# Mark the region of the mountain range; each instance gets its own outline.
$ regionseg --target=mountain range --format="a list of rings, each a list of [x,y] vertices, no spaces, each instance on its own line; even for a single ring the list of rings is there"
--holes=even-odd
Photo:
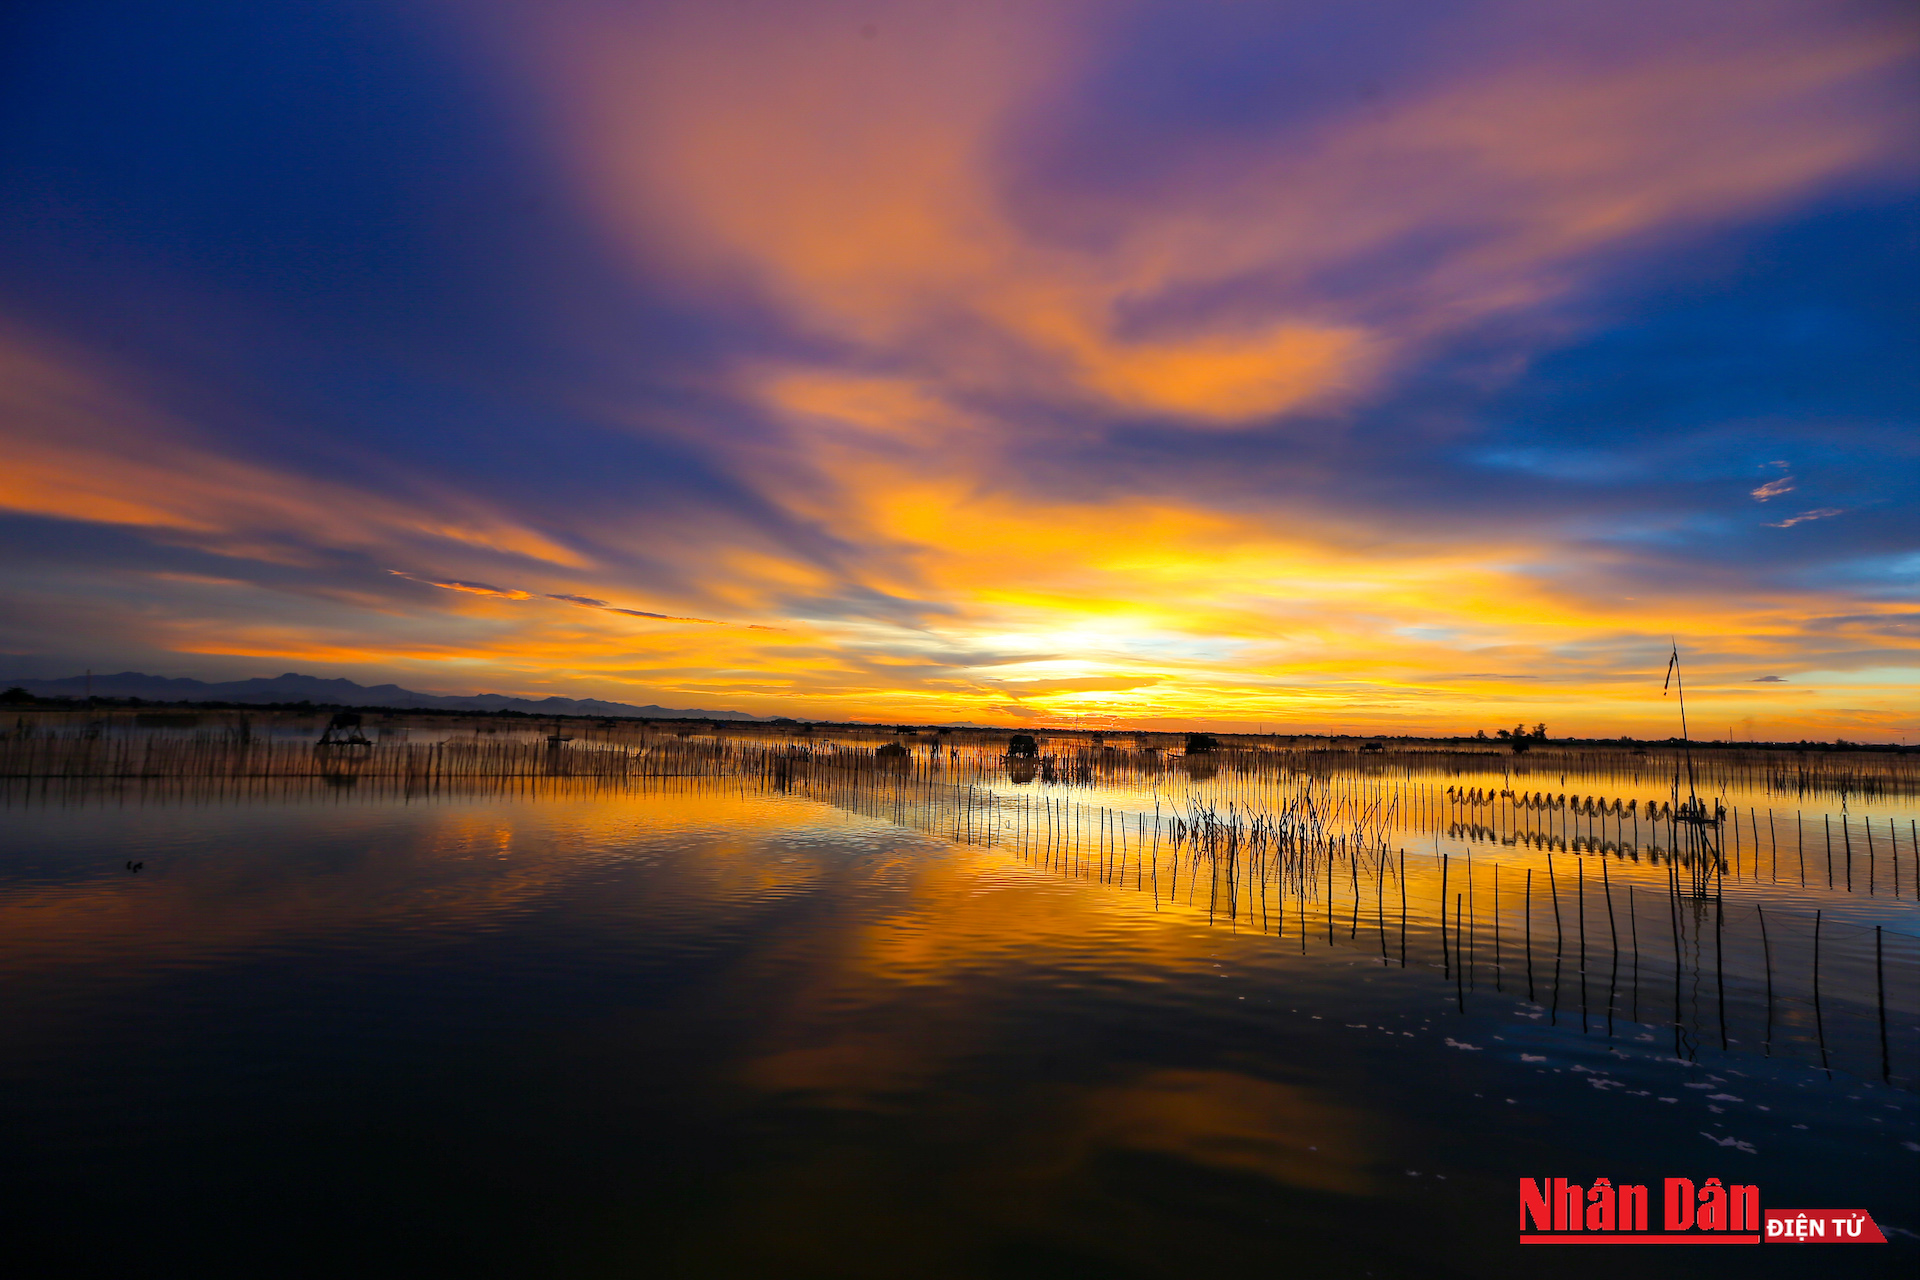
[[[770,719],[735,710],[681,709],[600,700],[553,697],[533,699],[494,694],[448,696],[420,693],[392,684],[364,686],[345,679],[329,679],[293,673],[228,682],[207,682],[189,678],[172,678],[129,672],[48,679],[0,680],[0,688],[17,686],[38,697],[85,697],[90,689],[95,696],[169,702],[281,703],[307,701],[319,704],[403,709],[492,711],[507,710],[549,715],[582,715],[631,718],[757,720]]]

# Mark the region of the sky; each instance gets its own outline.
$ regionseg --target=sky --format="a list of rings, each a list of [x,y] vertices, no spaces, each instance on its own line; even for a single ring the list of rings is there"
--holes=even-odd
[[[1905,3],[1489,0],[800,2],[53,0],[0,9],[0,678],[127,670],[225,680],[292,670],[437,692],[580,696],[838,720],[1434,733],[1545,723],[1555,736],[1677,733],[1660,678],[1678,641],[1695,737],[1912,741],[1920,734],[1920,216],[1920,12]]]

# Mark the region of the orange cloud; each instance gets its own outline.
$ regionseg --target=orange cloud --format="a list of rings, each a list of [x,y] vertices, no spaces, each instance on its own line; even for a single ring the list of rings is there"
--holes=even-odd
[[[209,549],[267,560],[300,560],[307,547],[368,549],[408,541],[482,549],[572,568],[586,567],[585,558],[556,540],[421,479],[414,486],[418,501],[408,502],[230,457],[188,425],[152,408],[108,369],[0,323],[0,417],[9,456],[0,473],[0,509],[75,520],[148,528]]]
[[[241,622],[181,599],[142,618],[143,633],[176,652],[245,654],[441,671],[525,689],[570,680],[603,695],[736,697],[746,709],[892,718],[1213,718],[1445,729],[1553,709],[1596,727],[1648,724],[1634,652],[1665,632],[1718,637],[1700,696],[1790,723],[1891,722],[1912,699],[1898,675],[1804,683],[1822,660],[1892,673],[1915,646],[1897,606],[1808,583],[1726,593],[1697,583],[1619,590],[1607,550],[1537,526],[1414,527],[1305,496],[1221,495],[1099,465],[1118,425],[1234,447],[1233,429],[1314,445],[1441,341],[1590,283],[1617,249],[1791,205],[1906,154],[1912,121],[1859,98],[1914,51],[1912,33],[1761,3],[1709,40],[1681,41],[1655,8],[1625,8],[1612,43],[1501,44],[1384,95],[1288,120],[1195,130],[1090,183],[1052,173],[1073,144],[1061,105],[1084,91],[1125,14],[1121,6],[1001,4],[895,8],[835,4],[558,4],[518,10],[514,56],[528,59],[599,235],[693,305],[750,316],[790,341],[749,342],[699,389],[766,433],[715,443],[710,418],[599,404],[600,421],[673,434],[750,497],[754,518],[662,520],[641,509],[516,514],[417,473],[384,477],[381,492],[257,461],[150,403],[117,367],[18,332],[0,333],[0,386],[9,451],[0,509],[120,526],[243,561],[436,565],[415,592],[286,620]],[[1829,506],[1782,519],[1780,530],[1842,514]],[[1792,670],[1792,684],[1755,687],[1758,670]]]
[[[513,588],[502,588],[482,583],[423,578],[398,570],[388,570],[389,574],[443,589],[514,601],[545,599],[612,614],[665,621],[687,622],[718,626],[732,625],[709,619],[674,615],[615,606],[608,601],[569,593],[545,593],[541,595]],[[784,629],[753,623],[751,630],[776,631]]]
[[[745,612],[797,608],[838,657],[795,678],[795,695],[892,714],[1001,708],[1012,687],[1057,714],[1320,716],[1338,706],[1369,718],[1458,717],[1486,706],[1573,700],[1598,723],[1617,714],[1606,684],[1641,628],[1726,635],[1755,662],[1813,648],[1801,619],[1853,608],[1840,594],[1803,589],[1739,603],[1682,592],[1636,601],[1625,626],[1619,600],[1581,587],[1607,569],[1599,551],[1538,545],[1534,531],[1449,538],[1347,527],[1318,511],[1212,511],[1204,498],[1043,498],[1007,476],[1034,441],[1100,431],[1066,408],[1235,428],[1305,408],[1334,409],[1375,391],[1431,344],[1487,317],[1558,297],[1590,277],[1604,252],[1677,230],[1781,207],[1898,155],[1910,132],[1898,113],[1860,108],[1856,92],[1913,55],[1911,31],[1833,21],[1803,8],[1756,6],[1740,31],[1688,42],[1648,25],[1645,38],[1490,50],[1476,65],[1310,121],[1193,135],[1179,152],[1142,156],[1143,180],[1096,188],[1035,181],[1059,101],[1097,58],[1115,11],[1078,5],[887,9],[880,39],[861,35],[874,11],[836,4],[728,9],[692,4],[626,10],[584,6],[526,33],[583,187],[609,233],[654,277],[765,308],[834,355],[741,363],[733,389],[784,425],[787,445],[739,459],[740,471],[793,518],[861,551],[832,572],[738,547],[706,549],[720,586]],[[1028,669],[967,667],[953,651],[1056,654]],[[905,622],[866,622],[846,600],[898,601]],[[1253,279],[1230,306],[1157,309]],[[1328,289],[1329,272],[1384,262],[1348,287]],[[1445,252],[1408,251],[1439,228]]]
[[[913,370],[924,403],[989,388],[1218,424],[1247,422],[1368,389],[1424,341],[1492,312],[1537,303],[1580,279],[1582,256],[1646,234],[1775,205],[1876,162],[1905,141],[1906,125],[1890,113],[1855,110],[1850,90],[1912,56],[1911,32],[1814,20],[1789,8],[1757,7],[1737,35],[1684,43],[1654,38],[1614,49],[1529,47],[1458,77],[1279,136],[1244,132],[1192,139],[1183,160],[1121,196],[1027,191],[1012,160],[1022,138],[1045,133],[1055,98],[1079,77],[1116,11],[1070,6],[891,7],[882,40],[859,35],[870,6],[825,4],[731,9],[705,5],[583,10],[536,33],[582,177],[612,231],[649,265],[703,289],[757,290],[801,325]],[[1125,317],[1158,299],[1255,276],[1262,300],[1154,333],[1131,333]],[[1332,267],[1366,261],[1441,227],[1460,247],[1343,295],[1316,283]],[[1022,198],[1048,208],[1051,221],[1101,229],[1097,248],[1053,238],[1020,211]]]
[[[479,595],[515,600],[525,600],[534,598],[529,592],[494,587],[484,584],[455,581],[438,581],[415,579],[436,587]],[[388,572],[397,574],[400,572],[391,570]]]

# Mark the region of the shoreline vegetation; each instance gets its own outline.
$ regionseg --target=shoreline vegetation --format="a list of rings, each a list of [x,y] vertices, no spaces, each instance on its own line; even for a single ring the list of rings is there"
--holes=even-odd
[[[765,717],[749,720],[709,715],[627,716],[449,708],[416,708],[323,702],[158,701],[136,697],[38,697],[16,687],[0,693],[0,742],[41,717],[84,717],[117,727],[130,718],[150,721],[138,727],[165,727],[164,718],[211,713],[267,717],[304,717],[354,714],[384,722],[433,720],[570,727],[615,724],[669,728],[706,727],[742,732],[783,734],[799,730],[845,734],[947,734],[1006,738],[1019,733],[1106,746],[1110,741],[1152,740],[1157,748],[1189,738],[1209,738],[1230,749],[1257,746],[1296,748],[1325,743],[1329,749],[1353,749],[1342,744],[1366,744],[1364,750],[1468,747],[1478,754],[1501,756],[1545,749],[1594,748],[1648,749],[1681,745],[1704,751],[1874,753],[1920,758],[1920,744],[1813,740],[1749,740],[1666,737],[1547,737],[1544,724],[1526,733],[1501,729],[1491,736],[1484,730],[1451,734],[1209,731],[1201,735],[1182,730],[1016,724],[998,725],[816,720],[788,717]],[[27,717],[10,726],[3,723],[8,714]]]
[[[69,707],[44,703],[0,706],[0,778],[254,776],[642,776],[664,772],[761,772],[777,759],[818,758],[841,769],[895,771],[937,761],[952,779],[1153,785],[1164,775],[1202,782],[1219,775],[1262,779],[1337,771],[1389,776],[1498,774],[1537,780],[1527,790],[1575,775],[1630,781],[1628,790],[1666,789],[1690,750],[1703,789],[1758,789],[1769,794],[1867,799],[1920,796],[1920,748],[1846,743],[1717,743],[1683,740],[1529,738],[1525,752],[1513,752],[1503,740],[1469,737],[1246,734],[977,727],[962,728],[815,722],[536,716],[514,712],[416,711],[214,704]],[[358,742],[329,745],[346,721]]]

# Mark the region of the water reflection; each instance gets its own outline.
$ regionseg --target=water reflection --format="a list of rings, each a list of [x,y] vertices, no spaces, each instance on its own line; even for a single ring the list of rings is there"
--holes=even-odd
[[[382,787],[36,793],[6,809],[0,971],[11,1000],[0,1100],[18,1155],[1,1175],[31,1260],[58,1259],[103,1207],[123,1229],[96,1246],[125,1272],[191,1256],[195,1273],[761,1274],[1171,1274],[1250,1266],[1514,1275],[1512,1180],[1558,1169],[1757,1178],[1773,1203],[1859,1204],[1910,1228],[1912,986],[1897,991],[1893,1088],[1881,1080],[1872,1036],[1826,1027],[1833,1062],[1784,1055],[1817,1035],[1814,1016],[1860,1024],[1859,976],[1826,970],[1835,998],[1816,1012],[1786,982],[1766,1001],[1732,877],[1714,899],[1667,892],[1668,865],[1554,852],[1552,883],[1523,892],[1527,867],[1460,853],[1322,846],[1257,873],[1139,842],[1146,826],[1062,810],[1018,828],[1005,807],[910,785],[840,805],[748,778]],[[1799,973],[1797,925],[1758,899],[1777,971]],[[1740,974],[1725,1039],[1717,1033],[1715,970]],[[1648,1259],[1647,1271],[1692,1272],[1697,1260]]]

